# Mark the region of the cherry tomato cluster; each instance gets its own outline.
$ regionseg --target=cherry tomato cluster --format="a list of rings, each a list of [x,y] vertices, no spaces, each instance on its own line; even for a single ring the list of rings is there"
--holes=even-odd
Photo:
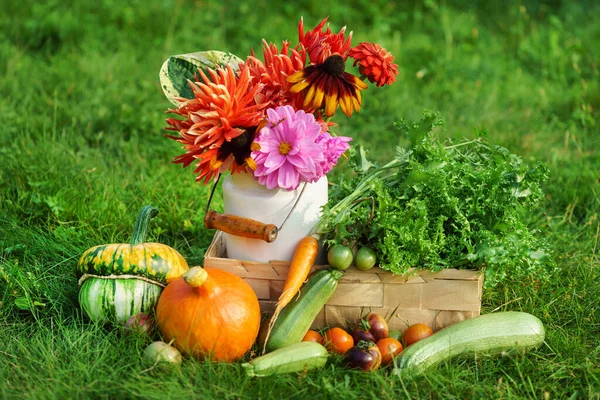
[[[375,252],[368,247],[361,247],[354,253],[349,247],[339,244],[337,244],[330,247],[327,254],[327,257],[329,265],[340,270],[345,270],[353,264],[360,270],[366,271],[374,267],[376,263],[377,259]]]
[[[359,321],[351,332],[337,327],[325,330],[322,334],[314,330],[309,330],[301,341],[309,341],[323,344],[330,352],[342,355],[350,367],[366,371],[373,371],[379,368],[392,364],[395,357],[399,355],[403,349],[433,334],[433,330],[427,324],[419,323],[411,325],[403,332],[398,330],[390,330],[386,320],[378,314],[370,313]]]
[[[403,349],[433,334],[433,330],[425,324],[419,323],[409,326],[404,332],[398,331],[390,331],[386,320],[378,314],[372,313],[359,320],[358,324],[349,332],[339,327],[335,327],[324,331],[323,335],[315,330],[309,330],[302,341],[314,341],[325,345],[330,352],[343,355],[349,367],[366,371],[373,371],[379,368],[393,363],[393,359],[401,353]]]

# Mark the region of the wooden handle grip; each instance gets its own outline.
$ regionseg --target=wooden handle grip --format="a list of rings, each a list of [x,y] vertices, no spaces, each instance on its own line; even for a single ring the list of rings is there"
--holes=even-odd
[[[230,234],[243,237],[263,240],[268,243],[274,242],[277,237],[277,227],[272,224],[265,224],[255,220],[247,218],[226,214],[220,214],[210,209],[206,214],[204,220],[204,224],[207,229],[217,229]]]

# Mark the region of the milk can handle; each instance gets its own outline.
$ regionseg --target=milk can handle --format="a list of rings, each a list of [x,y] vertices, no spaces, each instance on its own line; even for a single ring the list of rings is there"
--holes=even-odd
[[[204,219],[204,224],[207,229],[217,229],[230,234],[247,238],[258,239],[263,240],[268,243],[275,241],[278,233],[278,228],[273,224],[267,224],[248,218],[227,214],[221,214],[212,210],[206,212]]]

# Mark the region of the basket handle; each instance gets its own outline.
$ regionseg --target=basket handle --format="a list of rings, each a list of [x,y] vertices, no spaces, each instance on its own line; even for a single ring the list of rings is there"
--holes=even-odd
[[[255,239],[259,239],[269,243],[273,242],[277,238],[278,228],[273,224],[267,224],[248,218],[227,214],[221,214],[211,210],[206,212],[204,219],[204,226],[208,229],[217,229],[232,235]]]

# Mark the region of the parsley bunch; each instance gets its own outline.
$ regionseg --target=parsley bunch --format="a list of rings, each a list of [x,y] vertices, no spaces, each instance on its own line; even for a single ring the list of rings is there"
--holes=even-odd
[[[535,207],[544,196],[541,186],[548,178],[548,168],[539,163],[532,168],[505,148],[489,144],[483,136],[467,141],[441,143],[433,128],[444,125],[440,115],[427,112],[419,123],[398,122],[395,127],[405,135],[409,145],[398,146],[393,160],[381,166],[368,160],[364,149],[359,147],[351,152],[351,164],[355,173],[344,177],[330,191],[330,199],[323,212],[323,217],[314,230],[330,245],[337,243],[371,247],[377,254],[380,268],[399,274],[407,274],[410,268],[428,268],[433,271],[449,268],[473,268],[484,269],[486,286],[492,286],[507,278],[520,279],[530,276],[542,277],[550,265],[550,251],[534,229],[530,229],[523,216]]]

